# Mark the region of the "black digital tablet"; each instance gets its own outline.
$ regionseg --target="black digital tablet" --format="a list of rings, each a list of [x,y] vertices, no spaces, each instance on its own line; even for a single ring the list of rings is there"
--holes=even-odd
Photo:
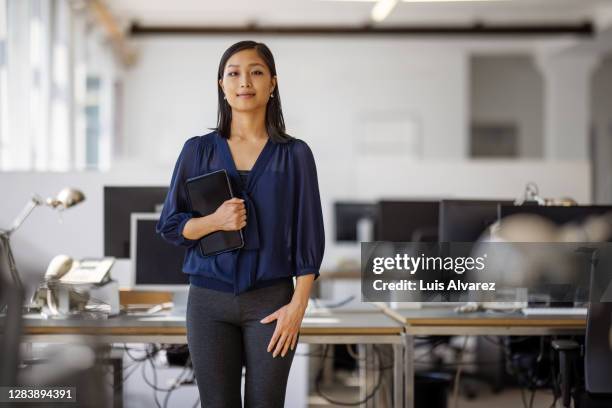
[[[199,216],[206,216],[214,213],[223,202],[233,197],[231,186],[227,173],[225,169],[221,169],[210,173],[191,178],[186,181],[186,188],[191,210]],[[240,248],[244,245],[242,230],[236,231],[216,231],[205,236],[199,240],[199,244],[200,250],[203,256],[210,256]]]

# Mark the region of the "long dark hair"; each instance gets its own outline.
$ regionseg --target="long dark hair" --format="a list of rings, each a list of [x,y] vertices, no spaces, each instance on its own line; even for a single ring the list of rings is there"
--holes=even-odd
[[[265,44],[252,41],[241,41],[234,44],[227,49],[222,56],[220,61],[217,80],[218,92],[218,105],[217,126],[215,130],[223,137],[229,138],[231,129],[232,111],[230,105],[224,97],[224,93],[219,83],[223,76],[225,66],[229,58],[237,52],[247,49],[255,49],[260,57],[264,60],[273,77],[276,76],[276,69],[274,59],[271,51]],[[268,135],[273,142],[280,143],[286,143],[293,138],[286,134],[285,125],[281,105],[278,83],[278,80],[273,92],[273,97],[269,98],[266,109],[266,113],[265,124]]]

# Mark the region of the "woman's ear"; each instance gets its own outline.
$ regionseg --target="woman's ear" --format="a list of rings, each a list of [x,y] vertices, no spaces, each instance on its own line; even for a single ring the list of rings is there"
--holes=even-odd
[[[220,79],[219,78],[218,83],[222,90],[224,94],[225,92],[222,79]]]
[[[277,77],[275,76],[273,76],[271,82],[272,82],[272,86],[270,92],[271,95],[274,91],[276,87],[277,83]]]

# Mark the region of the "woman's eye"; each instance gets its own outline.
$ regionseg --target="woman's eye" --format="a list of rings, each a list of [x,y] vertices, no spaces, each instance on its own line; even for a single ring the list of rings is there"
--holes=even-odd
[[[231,77],[231,76],[235,76],[239,74],[236,72],[229,72],[227,75]]]
[[[263,72],[261,71],[254,71],[253,74],[256,75],[263,75]]]

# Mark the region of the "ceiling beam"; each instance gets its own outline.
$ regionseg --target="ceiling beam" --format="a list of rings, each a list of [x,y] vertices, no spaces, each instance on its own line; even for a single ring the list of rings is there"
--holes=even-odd
[[[549,36],[568,35],[584,37],[594,37],[595,31],[593,23],[589,21],[575,24],[552,24],[548,23],[536,24],[491,24],[477,23],[470,25],[426,25],[374,26],[369,25],[355,26],[271,26],[256,25],[234,26],[143,25],[136,23],[131,24],[130,36],[163,35],[213,35],[256,34],[296,36],[374,35],[397,36],[446,36],[450,35],[471,36]]]
[[[93,15],[96,21],[102,28],[106,35],[109,39],[113,50],[118,59],[126,66],[130,66],[134,64],[136,60],[136,53],[128,44],[124,33],[118,21],[113,15],[104,2],[100,0],[89,0],[86,4]]]

